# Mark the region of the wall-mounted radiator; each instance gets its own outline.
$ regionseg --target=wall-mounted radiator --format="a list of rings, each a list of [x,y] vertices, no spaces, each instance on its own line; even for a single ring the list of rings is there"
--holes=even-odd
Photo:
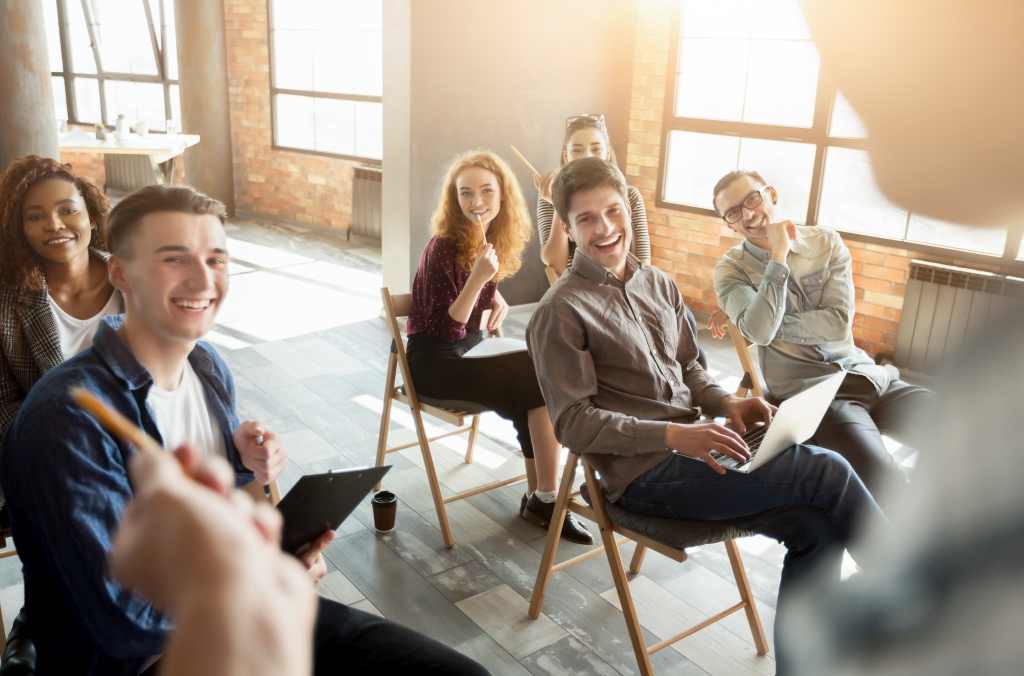
[[[368,167],[357,167],[354,171],[352,205],[353,203],[351,233],[379,240],[381,236],[382,186],[382,171],[376,168]]]
[[[942,364],[944,359],[975,334],[1013,313],[1024,314],[1024,280],[987,272],[914,260],[911,267],[898,334],[894,360],[898,366],[924,373],[934,373]]]

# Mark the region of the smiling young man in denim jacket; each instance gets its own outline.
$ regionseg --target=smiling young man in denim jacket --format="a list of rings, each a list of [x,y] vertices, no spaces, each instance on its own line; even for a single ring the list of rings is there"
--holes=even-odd
[[[745,241],[726,252],[715,267],[714,283],[720,307],[746,338],[759,346],[759,359],[771,399],[779,402],[842,370],[849,373],[812,441],[843,454],[875,496],[886,483],[903,480],[902,473],[883,443],[882,432],[908,444],[914,441],[915,420],[929,407],[932,397],[929,390],[903,382],[892,365],[880,365],[854,344],[852,332],[855,302],[850,253],[837,232],[823,227],[798,226],[774,215],[778,192],[755,171],[733,171],[721,178],[714,189],[715,210]]]

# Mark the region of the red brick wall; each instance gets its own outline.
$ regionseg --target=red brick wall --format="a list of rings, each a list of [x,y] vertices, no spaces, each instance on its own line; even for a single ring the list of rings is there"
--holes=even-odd
[[[97,153],[61,152],[60,157],[61,161],[71,165],[72,171],[75,175],[85,178],[102,189],[105,182],[105,167],[103,156]]]
[[[668,75],[672,20],[670,3],[650,3],[649,11],[637,12],[634,65],[626,165],[627,180],[640,189],[646,202],[652,240],[653,263],[673,275],[688,303],[698,312],[710,312],[718,307],[713,285],[713,269],[718,257],[741,240],[719,219],[656,206],[658,172],[663,134],[664,100]],[[873,354],[891,354],[895,351],[896,336],[909,269],[910,254],[906,249],[862,243],[845,238],[852,255],[857,310],[854,325],[856,343]]]
[[[267,0],[224,0],[225,24],[236,207],[239,211],[346,230],[351,224],[351,199],[354,162],[333,158],[273,149],[272,142]]]

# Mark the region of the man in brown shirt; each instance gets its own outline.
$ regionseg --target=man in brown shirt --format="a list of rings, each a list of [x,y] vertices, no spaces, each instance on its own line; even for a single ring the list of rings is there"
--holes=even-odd
[[[609,499],[630,511],[666,518],[729,521],[780,540],[787,546],[778,606],[780,618],[785,615],[785,590],[819,566],[831,568],[827,572],[838,581],[842,550],[852,541],[861,520],[882,514],[877,504],[849,464],[833,451],[805,445],[794,446],[751,474],[727,470],[714,460],[713,451],[745,461],[749,452],[741,436],[747,423],[770,421],[774,408],[762,399],[733,397],[715,383],[697,361],[698,349],[682,297],[669,276],[629,254],[631,231],[625,179],[615,166],[595,158],[577,160],[563,167],[553,185],[554,204],[578,248],[570,268],[545,294],[531,320],[526,337],[558,440],[596,467]],[[732,427],[700,421],[700,413],[727,416]],[[788,669],[785,648],[776,641],[779,674]]]

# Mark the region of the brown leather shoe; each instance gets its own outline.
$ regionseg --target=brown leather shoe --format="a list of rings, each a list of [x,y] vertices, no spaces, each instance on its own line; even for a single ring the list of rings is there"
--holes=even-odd
[[[547,503],[541,500],[535,495],[528,496],[524,495],[521,502],[520,516],[526,520],[547,529],[554,512],[554,503]],[[593,536],[585,526],[570,512],[566,516],[562,529],[561,537],[571,542],[586,545],[591,545],[595,542]]]

